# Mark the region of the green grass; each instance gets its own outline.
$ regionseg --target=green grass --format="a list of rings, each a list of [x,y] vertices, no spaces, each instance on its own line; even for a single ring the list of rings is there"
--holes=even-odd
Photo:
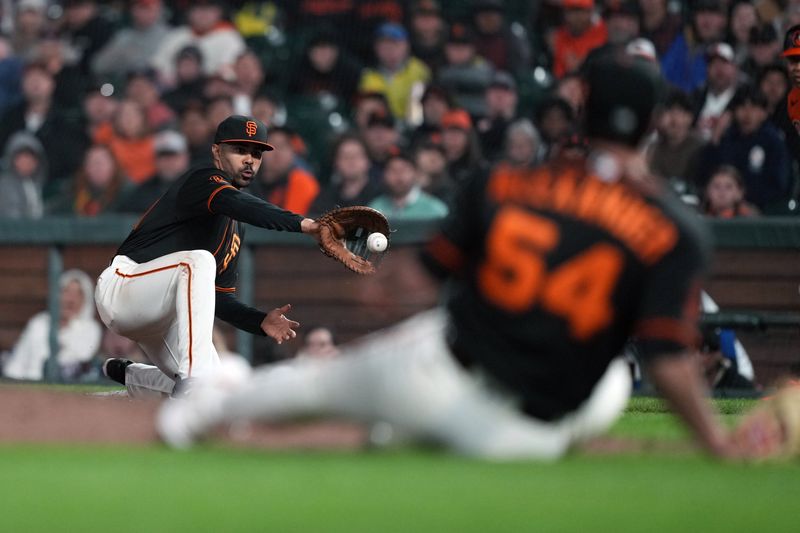
[[[641,531],[797,531],[796,503],[800,488],[800,463],[752,465],[722,464],[696,454],[659,454],[612,456],[573,456],[554,464],[523,462],[492,464],[424,450],[403,450],[388,452],[266,452],[207,445],[187,453],[173,452],[160,446],[136,447],[14,446],[0,447],[0,522],[2,531],[104,531],[125,532],[176,531],[335,531],[402,532]],[[611,433],[630,437],[671,439],[686,436],[681,427],[656,401],[636,399]],[[724,406],[737,413],[749,404]]]

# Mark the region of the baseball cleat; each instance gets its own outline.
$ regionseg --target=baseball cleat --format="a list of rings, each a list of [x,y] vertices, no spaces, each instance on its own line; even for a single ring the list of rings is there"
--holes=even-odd
[[[102,366],[102,373],[108,378],[122,385],[126,385],[125,376],[127,367],[134,363],[134,361],[120,358],[110,358],[105,360]]]

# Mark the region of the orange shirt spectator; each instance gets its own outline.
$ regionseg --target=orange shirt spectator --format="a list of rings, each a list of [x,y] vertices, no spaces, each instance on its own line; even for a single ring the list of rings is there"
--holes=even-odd
[[[145,114],[141,106],[131,100],[125,100],[120,105],[114,117],[112,124],[104,124],[96,130],[94,137],[95,143],[108,145],[112,153],[131,182],[139,184],[156,174],[154,137],[147,126]]]
[[[316,198],[320,189],[319,183],[314,176],[297,164],[298,152],[302,152],[302,141],[293,130],[285,127],[276,127],[271,129],[268,135],[268,141],[275,149],[263,153],[263,163],[260,170],[259,179],[253,188],[253,194],[275,205],[302,215],[307,214],[312,203]]]
[[[589,52],[607,42],[608,36],[606,25],[601,19],[597,21],[593,21],[594,0],[563,0],[564,16],[564,24],[555,33],[553,43],[553,71],[555,76],[559,78],[567,73],[575,71],[582,63]]]
[[[303,215],[307,214],[312,203],[319,193],[320,187],[315,177],[297,166],[287,174],[285,180],[265,186],[265,197],[266,201],[290,211]]]

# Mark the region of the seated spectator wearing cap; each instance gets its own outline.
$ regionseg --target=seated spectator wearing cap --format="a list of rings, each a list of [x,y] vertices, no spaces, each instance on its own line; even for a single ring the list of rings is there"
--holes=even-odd
[[[453,109],[444,115],[442,122],[442,143],[448,162],[448,173],[459,186],[467,182],[477,174],[488,170],[488,165],[483,157],[478,137],[474,129],[469,114],[463,109]]]
[[[541,162],[542,148],[542,144],[541,137],[538,131],[531,121],[526,118],[522,118],[515,121],[510,124],[506,131],[502,161],[498,164],[513,168],[529,168],[537,165]]]
[[[418,84],[425,84],[429,81],[431,76],[429,68],[419,59],[410,55],[410,49],[407,32],[403,26],[395,23],[385,23],[378,28],[375,34],[374,50],[377,61],[375,67],[364,70],[359,83],[359,92],[378,92],[384,94],[388,101],[392,114],[399,119],[405,120],[409,117],[412,88]]]
[[[369,174],[370,162],[367,153],[367,147],[359,136],[352,134],[344,134],[333,143],[332,174],[327,184],[314,201],[309,213],[316,216],[336,207],[341,207],[357,205],[366,205],[382,192],[380,183],[371,179]]]
[[[418,174],[415,161],[411,155],[402,151],[398,151],[390,157],[385,166],[383,182],[385,192],[370,202],[369,206],[380,211],[391,220],[426,220],[442,218],[448,214],[448,208],[446,204],[434,196],[422,190],[418,180]]]
[[[767,22],[759,26],[755,27],[751,30],[747,57],[744,60],[739,62],[742,72],[751,80],[756,80],[763,69],[775,63],[781,55],[782,47],[778,34],[774,26],[771,22]]]
[[[553,74],[559,78],[568,73],[577,71],[590,51],[604,44],[608,39],[607,29],[602,19],[594,19],[595,0],[562,0],[564,23],[554,33],[551,53],[553,58]]]
[[[139,104],[145,112],[148,126],[151,131],[156,131],[174,125],[176,121],[176,116],[174,112],[167,104],[162,101],[156,73],[151,67],[128,73],[128,79],[125,89],[125,97]]]
[[[668,95],[663,105],[662,111],[657,118],[656,129],[657,134],[654,142],[648,146],[647,155],[651,172],[665,179],[681,194],[696,194],[694,184],[705,142],[693,128],[694,118],[693,104],[689,96],[680,89],[675,88]]]
[[[86,151],[82,164],[65,193],[49,202],[47,206],[47,212],[53,214],[70,214],[82,217],[91,217],[111,213],[118,213],[125,198],[131,192],[131,185],[126,179],[124,172],[108,145],[95,144]]]
[[[444,46],[447,34],[447,24],[442,15],[438,0],[416,0],[412,7],[409,25],[410,40],[412,55],[417,57],[425,63],[434,75],[445,61],[444,54]]]
[[[505,17],[505,3],[501,0],[474,0],[472,8],[472,21],[475,32],[474,42],[481,55],[496,69],[516,73],[530,65],[531,61],[531,44],[524,28],[521,24],[516,24],[513,30]]]
[[[111,123],[116,112],[119,102],[114,96],[115,89],[114,86],[108,83],[94,83],[89,86],[84,95],[82,104],[83,128],[85,135],[90,139],[94,138],[97,131],[103,127],[107,128]]]
[[[109,41],[116,31],[114,22],[106,17],[95,0],[64,0],[62,4],[64,9],[62,18],[59,27],[61,36],[78,55],[78,66],[81,72],[85,77],[91,75],[91,67],[94,57]]]
[[[664,77],[672,84],[688,92],[692,92],[703,84],[706,78],[706,53],[709,46],[723,41],[727,20],[727,15],[721,0],[697,0],[691,12],[690,23],[683,33],[679,33],[669,47],[659,56]]]
[[[175,57],[175,77],[173,81],[172,88],[164,92],[162,99],[168,106],[178,114],[182,113],[185,108],[193,102],[200,102],[203,98],[203,91],[206,79],[203,68],[203,58],[201,50],[196,45],[188,45],[181,49]]]
[[[31,60],[30,54],[48,29],[47,6],[47,0],[19,0],[16,4],[13,15],[14,19],[11,27],[11,31],[8,35],[14,55],[23,60]]]
[[[380,114],[390,116],[392,115],[388,100],[385,94],[378,92],[361,92],[356,95],[352,112],[352,118],[358,133],[363,136],[366,132],[368,122],[374,114]]]
[[[734,58],[733,49],[726,43],[716,43],[708,47],[706,83],[692,94],[696,112],[696,129],[704,140],[716,142],[727,124],[722,119],[730,102],[737,90],[739,79],[739,70]]]
[[[175,56],[188,45],[194,45],[202,51],[204,73],[208,75],[229,72],[238,56],[245,50],[245,42],[232,24],[224,19],[223,2],[211,0],[193,1],[189,7],[187,15],[188,24],[171,29],[152,58],[151,65],[155,67],[163,82],[171,85],[175,79]]]
[[[96,76],[104,78],[110,77],[121,78],[131,71],[140,70],[148,66],[152,57],[156,52],[167,35],[170,29],[164,20],[162,0],[131,0],[129,8],[131,25],[117,31],[109,41],[100,49],[91,62],[92,71]]]
[[[154,135],[148,125],[145,111],[139,103],[129,99],[121,101],[111,124],[103,126],[96,131],[94,139],[95,143],[107,145],[120,165],[124,173],[130,181],[136,184],[142,183],[154,175],[156,171],[155,164]]]
[[[382,183],[384,167],[390,156],[394,154],[401,141],[401,137],[394,118],[387,114],[376,112],[369,118],[363,138],[365,143],[370,161],[369,175],[372,180],[378,183]]]
[[[295,144],[300,137],[292,130],[285,127],[274,127],[268,131],[268,141],[275,149],[264,154],[259,176],[254,185],[252,194],[259,197],[272,204],[302,215],[306,215],[320,191],[319,183],[313,175],[298,165]]]
[[[485,157],[491,163],[496,162],[503,157],[504,147],[506,140],[506,134],[511,123],[516,119],[518,98],[516,82],[508,72],[498,71],[492,76],[492,81],[485,92],[486,114],[477,121],[476,128]]]
[[[767,105],[764,96],[753,87],[746,86],[739,89],[730,104],[733,115],[733,121],[722,137],[718,145],[709,145],[704,154],[699,176],[711,176],[712,170],[722,165],[732,165],[742,174],[745,190],[745,199],[756,206],[761,212],[768,212],[786,203],[789,199],[789,156],[783,139],[778,131],[767,119]],[[704,188],[707,183],[703,182],[697,185]]]
[[[142,214],[159,198],[163,195],[172,183],[190,169],[190,162],[188,146],[186,139],[181,133],[174,130],[165,130],[156,134],[154,143],[155,147],[155,163],[156,173],[125,196],[120,203],[120,211],[132,213]]]
[[[322,29],[313,35],[308,44],[298,67],[293,70],[289,84],[289,94],[317,96],[327,94],[335,96],[340,104],[349,107],[352,103],[353,96],[356,92],[361,73],[361,69],[352,57],[341,46],[335,31],[331,29]]]
[[[452,99],[449,93],[443,86],[432,84],[427,86],[421,98],[422,114],[423,118],[422,123],[413,130],[409,137],[409,145],[413,147],[420,143],[428,142],[432,140],[436,142],[441,142],[441,121],[443,116],[452,108],[453,104]]]
[[[450,28],[445,49],[446,62],[437,72],[436,83],[445,88],[452,97],[455,105],[466,110],[472,116],[483,116],[485,112],[485,105],[484,94],[492,79],[493,67],[487,60],[478,54],[474,39],[474,31],[463,23],[453,23]]]
[[[613,44],[626,44],[632,40],[641,36],[641,9],[638,0],[607,0],[603,14],[606,25],[608,36],[608,41]]]

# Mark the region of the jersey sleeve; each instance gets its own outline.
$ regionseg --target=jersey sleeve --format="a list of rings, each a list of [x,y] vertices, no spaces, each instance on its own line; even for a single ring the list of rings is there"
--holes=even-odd
[[[670,252],[650,268],[643,287],[638,316],[633,333],[639,353],[644,361],[660,356],[683,353],[687,348],[696,346],[699,338],[698,323],[700,308],[700,290],[706,274],[709,258],[709,250],[706,244],[700,239],[684,233]]]
[[[486,176],[482,173],[470,180],[461,187],[449,214],[443,221],[439,229],[421,250],[420,259],[423,264],[434,276],[440,279],[450,276],[458,275],[464,267],[471,248],[478,241],[478,221],[481,215],[482,207],[481,200],[485,197]]]
[[[255,335],[266,336],[260,326],[267,314],[241,302],[234,296],[234,291],[220,287],[215,287],[215,315],[222,320],[229,323],[237,328]]]
[[[188,218],[210,214],[222,214],[239,221],[268,229],[283,231],[300,232],[301,216],[268,203],[254,196],[239,190],[220,174],[197,174],[187,181],[180,190],[178,204],[179,214]]]

